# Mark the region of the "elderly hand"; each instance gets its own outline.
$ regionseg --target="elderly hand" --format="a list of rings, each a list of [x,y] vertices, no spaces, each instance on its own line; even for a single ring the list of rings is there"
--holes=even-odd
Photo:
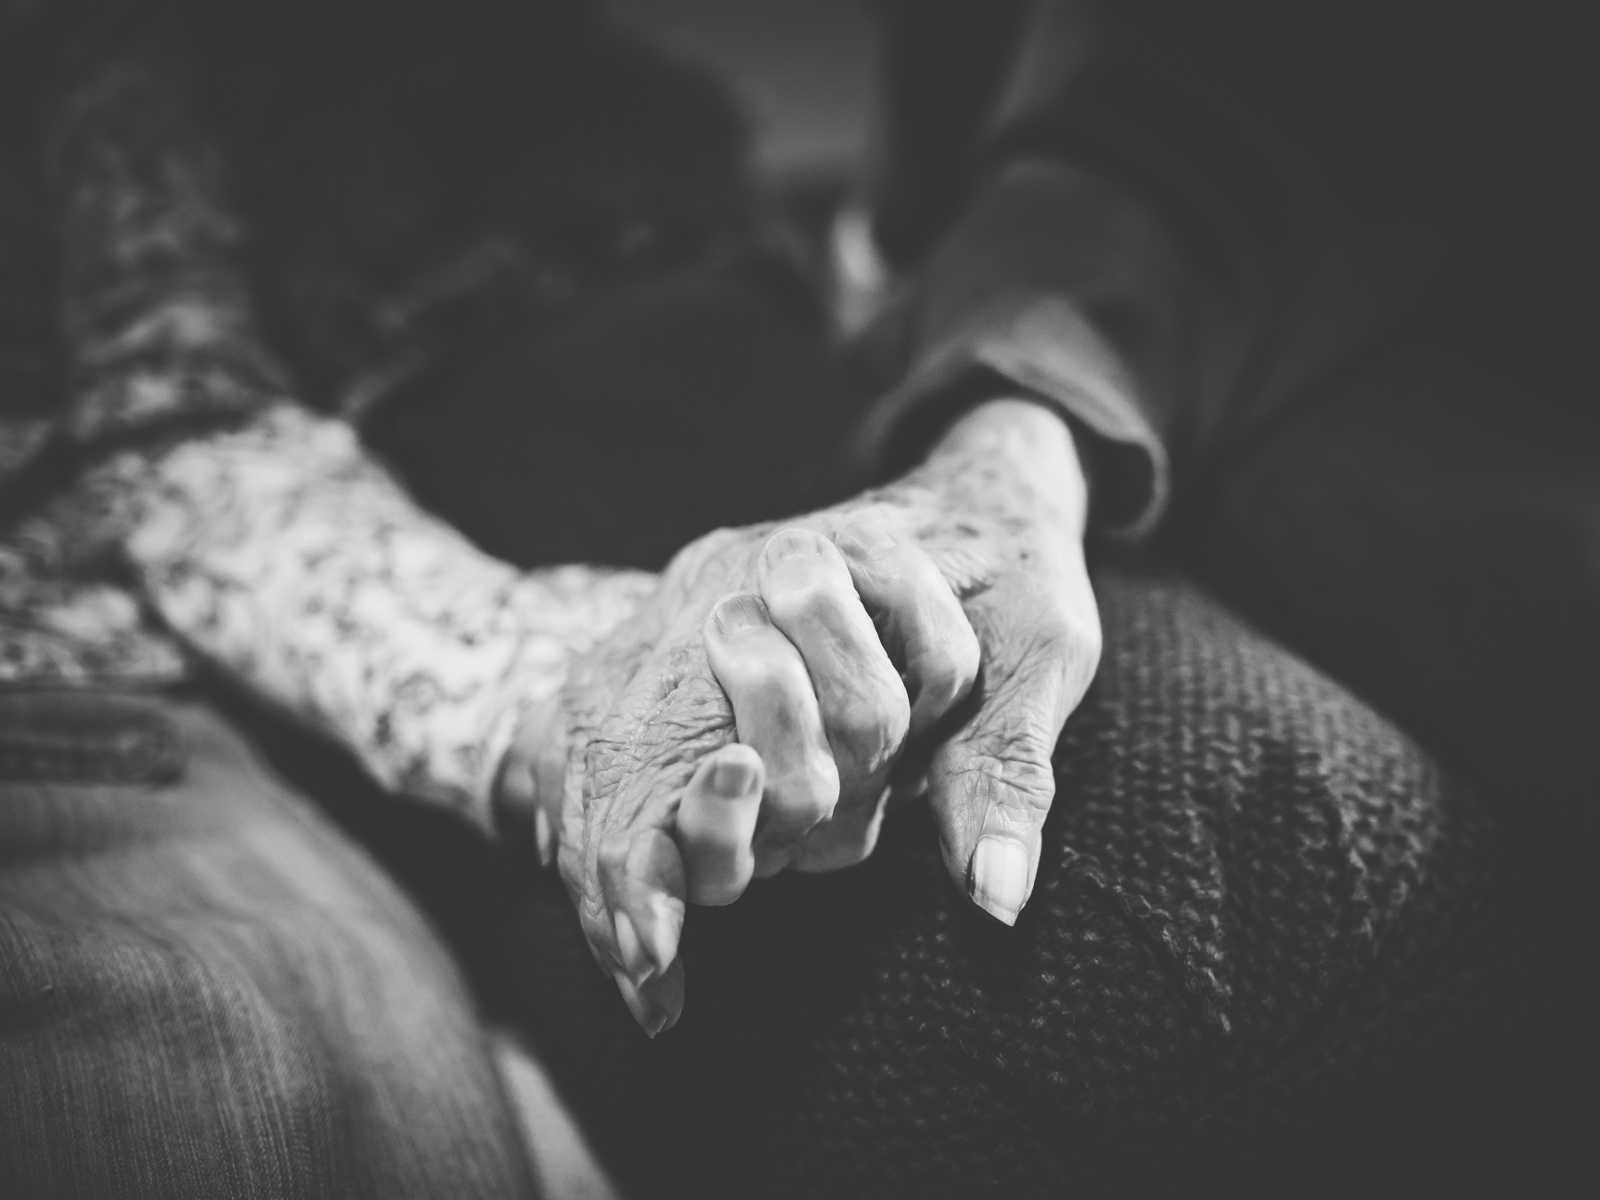
[[[1032,889],[1043,821],[1055,792],[1050,753],[1099,662],[1099,622],[1081,551],[1087,489],[1069,430],[1059,418],[1029,401],[995,401],[957,422],[920,468],[892,485],[788,523],[715,533],[690,545],[670,565],[654,598],[576,671],[563,699],[565,753],[547,750],[539,774],[547,801],[561,779],[560,866],[595,955],[614,975],[637,1019],[652,1034],[673,1023],[681,1010],[683,978],[677,954],[685,901],[731,903],[754,877],[782,869],[829,870],[861,862],[876,844],[890,770],[909,739],[925,744],[938,732],[926,775],[948,866],[960,886],[997,919],[1013,923]],[[971,715],[955,730],[936,729],[976,686]]]

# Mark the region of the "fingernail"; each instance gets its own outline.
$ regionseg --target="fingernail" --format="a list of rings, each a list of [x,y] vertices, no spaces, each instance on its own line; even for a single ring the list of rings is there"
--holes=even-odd
[[[654,1038],[673,1022],[673,1016],[670,1012],[652,1003],[635,984],[619,973],[614,978],[620,994],[636,1022],[650,1038]]]
[[[680,968],[663,975],[651,984],[648,990],[648,996],[653,1012],[659,1014],[659,1022],[655,1027],[652,1037],[676,1027],[684,1011],[685,991],[684,973]]]
[[[712,769],[709,781],[712,790],[721,797],[730,800],[742,798],[751,791],[755,783],[757,771],[755,765],[745,758],[732,758],[716,762]]]
[[[629,979],[636,984],[643,984],[655,973],[656,967],[646,955],[634,923],[625,912],[617,912],[613,919],[613,924],[620,962]]]
[[[871,559],[885,556],[896,547],[896,540],[884,530],[875,526],[865,526],[847,525],[834,535],[834,541],[837,547],[848,556],[852,555]]]
[[[664,1008],[659,1009],[660,1016],[659,1023],[649,1035],[653,1038],[674,1028],[678,1023],[682,1014],[682,1010],[680,1006],[678,1009]]]
[[[771,622],[765,605],[760,597],[752,593],[739,593],[724,598],[714,608],[711,619],[721,633],[729,636],[768,626]]]
[[[764,547],[764,553],[773,563],[799,559],[814,560],[822,555],[821,535],[805,529],[790,528],[780,530],[770,536]]]
[[[1027,897],[1028,854],[1026,848],[1019,842],[1011,838],[990,835],[981,837],[971,860],[971,894],[974,901],[997,919],[1008,925],[1014,925]]]

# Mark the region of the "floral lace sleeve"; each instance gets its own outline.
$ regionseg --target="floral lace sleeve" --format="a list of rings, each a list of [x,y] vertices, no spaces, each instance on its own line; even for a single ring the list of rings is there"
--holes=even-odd
[[[383,784],[446,804],[488,824],[492,779],[521,712],[559,687],[568,661],[625,616],[654,582],[648,575],[570,567],[525,574],[482,554],[454,531],[421,511],[364,452],[351,429],[291,404],[287,375],[260,336],[241,262],[243,231],[226,199],[219,159],[184,105],[180,73],[151,27],[139,25],[110,52],[83,61],[46,121],[47,179],[59,213],[65,343],[72,380],[67,432],[92,464],[70,494],[32,519],[26,541],[62,575],[79,576],[114,564],[183,644],[347,745]]]
[[[368,458],[348,425],[283,405],[240,428],[182,441],[165,451],[116,454],[90,473],[62,508],[41,519],[92,533],[131,570],[144,598],[189,647],[353,750],[374,777],[393,789],[440,802],[488,826],[494,775],[522,714],[557,691],[571,661],[631,614],[656,583],[649,573],[566,566],[523,573],[479,552],[455,531],[419,510],[390,477]],[[75,551],[93,553],[93,542],[80,536]]]

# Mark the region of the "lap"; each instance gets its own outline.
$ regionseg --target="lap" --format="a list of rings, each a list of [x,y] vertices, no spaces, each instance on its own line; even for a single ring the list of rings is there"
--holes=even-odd
[[[1593,754],[1600,644],[1600,410],[1573,386],[1580,377],[1570,345],[1541,336],[1523,356],[1492,335],[1474,346],[1450,330],[1400,341],[1323,383],[1267,438],[1220,473],[1215,487],[1193,513],[1193,562],[1229,603],[1345,682],[1484,788],[1502,825],[1510,882],[1502,901],[1531,969],[1509,1002],[1499,1052],[1521,1072],[1505,1089],[1524,1096],[1522,1117],[1540,1160],[1566,1155],[1586,1137],[1575,1112],[1555,1099],[1565,1090],[1587,1087],[1597,1064],[1588,1030],[1600,995],[1582,963],[1598,894],[1592,864],[1600,805],[1600,757]],[[1478,309],[1483,295],[1463,286],[1464,305]]]
[[[599,1136],[622,1158],[693,1174],[716,1161],[770,1192],[968,1194],[1089,1183],[1102,1171],[1119,1181],[1185,1153],[1220,1153],[1232,1130],[1244,1138],[1288,1121],[1296,1103],[1342,1079],[1369,1076],[1414,1033],[1466,1021],[1481,992],[1462,983],[1492,970],[1494,930],[1481,902],[1495,879],[1494,830],[1476,797],[1444,778],[1410,742],[1339,688],[1178,581],[1101,573],[1107,650],[1099,678],[1058,749],[1058,791],[1034,898],[1015,932],[995,926],[949,889],[929,824],[915,808],[892,819],[879,852],[865,868],[824,879],[789,878],[762,885],[732,910],[696,910],[687,933],[689,1000],[683,1023],[656,1044],[639,1039],[555,897],[532,901],[519,914],[516,937],[538,943],[539,977],[525,984],[552,1035],[546,1050],[581,1111],[607,1114]]]
[[[6,754],[0,764],[0,1077],[0,1174],[29,1194],[144,1195],[502,1195],[519,1187],[525,1170],[472,1006],[450,960],[412,905],[367,856],[262,765],[232,727],[198,704],[70,693],[12,693],[0,697]]]
[[[1186,536],[1196,571],[1233,604],[1359,691],[1448,758],[1513,797],[1548,834],[1551,818],[1593,829],[1593,798],[1600,794],[1600,762],[1588,749],[1596,709],[1590,697],[1600,660],[1600,417],[1558,390],[1572,384],[1485,363],[1470,348],[1420,339],[1398,344],[1312,388],[1271,436],[1223,466],[1193,504]]]

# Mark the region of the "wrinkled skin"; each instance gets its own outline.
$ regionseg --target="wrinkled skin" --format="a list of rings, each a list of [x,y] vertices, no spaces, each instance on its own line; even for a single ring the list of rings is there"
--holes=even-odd
[[[954,881],[996,919],[1013,924],[1034,884],[1042,825],[1055,793],[1050,754],[1099,664],[1100,626],[1081,551],[1087,488],[1068,427],[1032,402],[1001,400],[982,406],[953,426],[920,467],[888,486],[781,524],[717,531],[685,547],[664,572],[659,590],[630,621],[575,666],[558,706],[530,723],[517,748],[548,811],[558,807],[559,866],[597,961],[613,974],[634,1016],[651,1035],[671,1026],[682,1010],[683,978],[677,951],[687,901],[718,904],[736,900],[751,879],[785,869],[827,871],[860,863],[875,847],[892,771],[915,763],[937,818],[946,863]]]

